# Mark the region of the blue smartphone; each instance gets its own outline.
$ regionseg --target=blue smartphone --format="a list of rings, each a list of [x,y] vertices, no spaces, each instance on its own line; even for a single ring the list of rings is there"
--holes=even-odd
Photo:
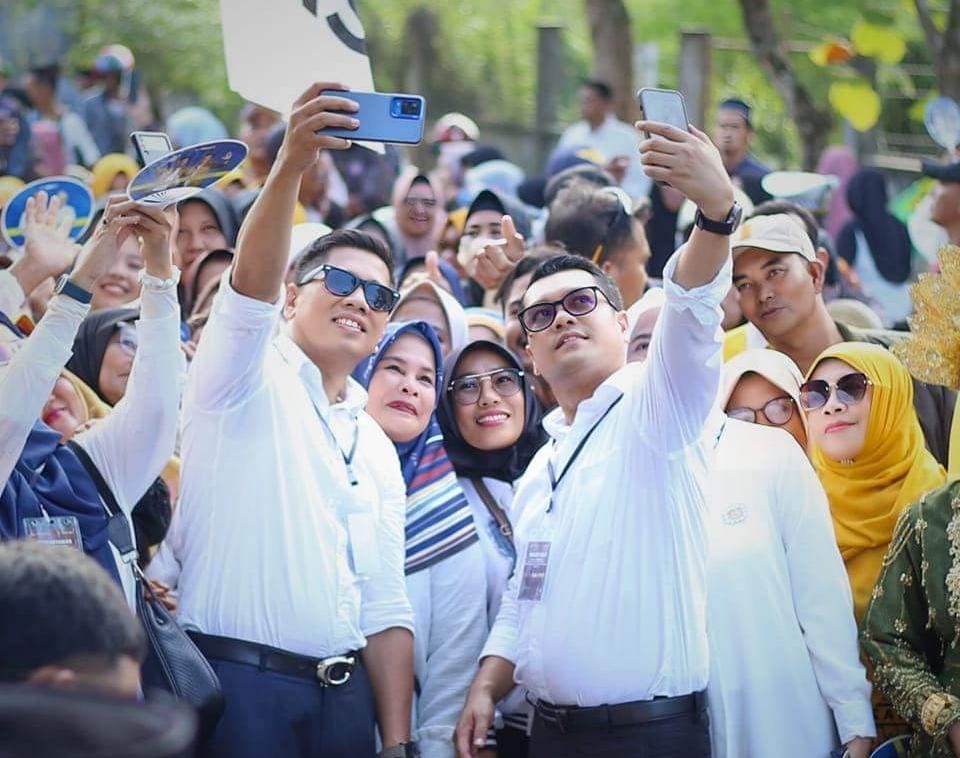
[[[356,101],[359,105],[358,111],[352,114],[359,122],[359,127],[355,130],[336,128],[325,128],[317,132],[353,140],[415,145],[422,141],[425,121],[425,100],[422,96],[408,94],[323,90],[320,95],[341,97]]]

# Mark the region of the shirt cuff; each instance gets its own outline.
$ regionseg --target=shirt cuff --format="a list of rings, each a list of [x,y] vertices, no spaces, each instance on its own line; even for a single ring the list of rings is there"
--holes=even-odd
[[[168,288],[161,290],[145,287],[141,287],[140,304],[140,322],[147,320],[161,319],[171,314],[176,314],[179,318],[179,305],[176,284]]]
[[[388,603],[366,604],[362,611],[360,626],[362,634],[367,638],[391,628],[403,628],[415,634],[413,609],[404,598],[404,602]]]
[[[517,640],[515,635],[505,634],[502,630],[498,631],[496,626],[493,627],[478,659],[478,662],[489,656],[496,656],[507,660],[516,665],[518,657],[517,652]]]
[[[26,296],[16,278],[7,270],[0,270],[0,311],[9,317],[11,321],[15,321],[22,310],[26,300]]]
[[[870,699],[837,704],[832,708],[834,717],[841,743],[846,744],[857,737],[865,737],[872,738],[877,735]]]
[[[685,244],[673,254],[664,267],[663,282],[667,306],[681,310],[690,310],[701,325],[711,327],[722,323],[722,313],[720,306],[732,286],[732,258],[728,255],[722,267],[711,282],[687,290],[674,281],[675,271],[681,255],[685,249]]]

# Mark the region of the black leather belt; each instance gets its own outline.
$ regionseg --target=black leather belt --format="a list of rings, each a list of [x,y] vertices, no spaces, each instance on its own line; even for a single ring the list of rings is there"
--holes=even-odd
[[[660,697],[649,700],[591,707],[557,706],[538,699],[534,705],[537,713],[544,722],[562,733],[584,731],[645,723],[687,714],[700,714],[706,709],[706,692],[700,692],[674,697]]]
[[[351,677],[356,667],[360,665],[360,653],[356,651],[321,659],[301,655],[268,646],[241,640],[189,631],[189,635],[206,658],[255,666],[263,670],[302,678],[314,681],[325,687],[345,684]]]

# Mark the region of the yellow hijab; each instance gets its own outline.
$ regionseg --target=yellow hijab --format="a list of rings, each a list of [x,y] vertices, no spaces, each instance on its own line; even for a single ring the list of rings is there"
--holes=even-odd
[[[922,431],[913,406],[913,386],[909,373],[896,357],[878,344],[846,342],[831,346],[817,358],[807,375],[808,379],[818,365],[828,358],[839,359],[866,375],[873,385],[864,449],[853,462],[842,463],[828,459],[811,439],[812,460],[828,496],[837,540],[851,582],[857,619],[862,618],[881,570],[881,564],[900,513],[927,492],[946,483],[946,473],[926,447]]]

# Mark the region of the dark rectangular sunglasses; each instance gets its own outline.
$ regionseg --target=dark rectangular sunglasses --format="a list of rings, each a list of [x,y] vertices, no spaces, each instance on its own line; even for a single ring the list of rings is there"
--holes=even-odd
[[[867,388],[871,383],[868,377],[861,372],[854,372],[840,377],[834,386],[825,380],[813,380],[805,382],[800,388],[800,401],[804,410],[811,411],[824,407],[829,400],[832,391],[835,390],[837,399],[841,404],[848,406],[858,403],[864,398]]]
[[[400,297],[399,292],[383,284],[373,281],[361,279],[349,271],[327,264],[323,264],[306,273],[299,281],[300,286],[318,278],[321,273],[325,288],[332,294],[339,297],[346,297],[355,291],[358,287],[362,287],[365,300],[373,311],[390,313],[396,305]]]

